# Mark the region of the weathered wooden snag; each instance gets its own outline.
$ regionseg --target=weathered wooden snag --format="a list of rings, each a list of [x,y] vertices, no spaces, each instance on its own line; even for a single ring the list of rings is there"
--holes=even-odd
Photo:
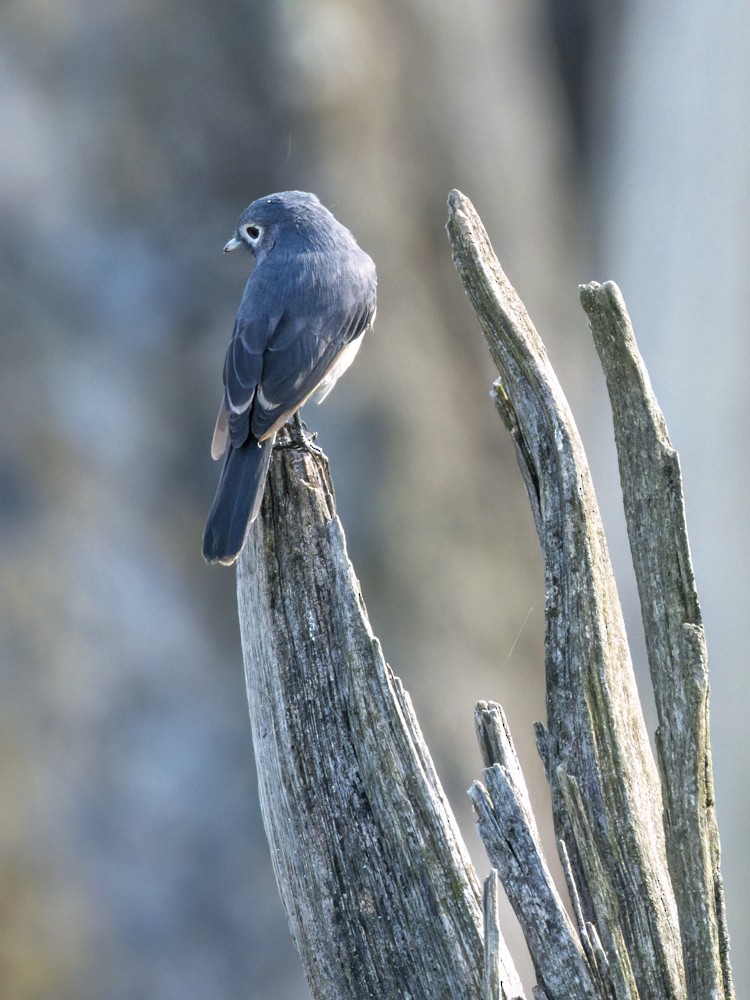
[[[481,222],[469,200],[455,190],[450,194],[448,231],[455,263],[500,373],[492,394],[514,442],[543,553],[545,572],[547,718],[536,737],[552,792],[552,812],[573,915],[571,920],[549,875],[505,716],[493,701],[478,704],[475,721],[486,770],[470,791],[493,870],[483,896],[418,727],[408,695],[385,662],[369,623],[335,510],[327,464],[298,423],[279,436],[263,509],[238,564],[238,593],[247,685],[263,813],[277,880],[312,994],[322,1000],[374,997],[510,999],[524,994],[496,920],[499,879],[525,932],[537,976],[536,999],[729,1000],[733,997],[711,772],[706,651],[685,526],[679,465],[646,375],[619,292],[613,284],[582,286],[581,297],[604,368],[611,400],[627,521],[659,718],[657,770],[637,695],[618,597],[588,465],[572,415],[533,324],[497,261]]]

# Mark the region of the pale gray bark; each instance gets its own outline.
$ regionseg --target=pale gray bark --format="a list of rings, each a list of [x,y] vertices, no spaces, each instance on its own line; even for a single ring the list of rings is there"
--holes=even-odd
[[[523,305],[502,271],[474,207],[455,190],[450,197],[449,231],[455,263],[500,372],[496,400],[511,431],[535,516],[545,567],[547,729],[538,740],[552,790],[555,827],[568,850],[585,917],[596,924],[606,953],[618,953],[624,943],[641,998],[682,1000],[685,995],[677,910],[667,867],[660,786],[640,708],[616,588],[589,470],[575,423],[541,341]],[[562,786],[563,777],[570,777],[580,789],[589,840],[579,844]],[[592,893],[581,852],[592,848],[607,885],[607,893]],[[619,901],[619,912],[605,905],[610,897]]]
[[[501,952],[503,939],[500,924],[499,903],[500,883],[496,869],[492,869],[484,882],[483,905],[484,933],[484,971],[482,1000],[510,1000],[503,983],[502,953]]]
[[[478,703],[475,719],[480,745],[487,767],[484,772],[484,784],[476,781],[468,791],[477,813],[479,831],[493,866],[497,871],[525,935],[539,983],[549,1000],[559,1000],[574,996],[583,1000],[596,1000],[598,994],[579,939],[561,901],[544,858],[526,787],[502,709],[496,704]]]
[[[717,824],[715,815],[708,712],[709,693],[706,645],[687,536],[679,459],[669,439],[665,421],[652,390],[619,289],[611,282],[601,285],[594,283],[581,287],[581,297],[605,374],[612,408],[627,526],[638,588],[659,723],[657,746],[663,777],[669,866],[678,906],[689,998],[733,997]]]
[[[657,736],[661,781],[653,766],[633,678],[616,589],[588,467],[572,417],[530,318],[503,273],[471,203],[458,192],[451,193],[448,228],[456,265],[501,374],[494,391],[497,406],[514,440],[544,556],[546,589],[548,728],[538,727],[538,744],[552,789],[554,818],[582,951],[599,995],[617,997],[729,998],[733,996],[713,794],[708,719],[708,683],[706,649],[686,533],[679,464],[651,389],[619,292],[613,284],[582,287],[581,295],[605,372],[612,404],[626,512],[660,724]],[[529,851],[528,837],[506,822],[499,853],[497,832],[485,820],[486,803],[523,812],[527,799],[516,773],[508,730],[498,706],[478,705],[478,729],[486,758],[504,761],[485,773],[485,788],[476,785],[471,794],[478,806],[480,831],[512,901],[516,883],[506,861]],[[524,926],[540,980],[549,995],[549,961]],[[525,863],[529,872],[539,868],[539,849]],[[558,908],[547,905],[547,920]]]
[[[277,881],[313,997],[335,1000],[367,998],[478,998],[483,976],[481,897],[479,884],[440,786],[406,692],[385,661],[370,626],[334,508],[327,463],[298,427],[285,429],[276,448],[261,517],[252,527],[238,566],[238,596],[247,685],[263,815]],[[497,951],[509,997],[521,993],[520,983],[502,941]]]

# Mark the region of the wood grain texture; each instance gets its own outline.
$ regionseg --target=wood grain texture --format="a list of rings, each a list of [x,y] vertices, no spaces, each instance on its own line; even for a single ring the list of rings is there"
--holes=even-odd
[[[552,790],[555,828],[567,848],[585,919],[594,925],[607,956],[625,950],[641,1000],[683,1000],[685,985],[677,910],[667,867],[660,784],[640,708],[615,583],[590,474],[575,423],[541,341],[523,305],[501,269],[479,217],[468,199],[455,190],[450,196],[448,230],[455,264],[501,375],[495,393],[497,405],[512,435],[535,519],[545,566],[547,726],[538,740]],[[561,784],[565,776],[575,780],[591,840],[609,891],[597,894],[588,887],[582,854],[590,845],[579,841]],[[614,913],[603,901],[616,898],[619,909]]]
[[[544,857],[526,786],[502,708],[494,703],[479,702],[475,714],[475,724],[486,766],[482,783],[476,781],[468,791],[476,811],[478,828],[492,865],[497,871],[507,896],[521,925],[533,961],[538,983],[550,1000],[567,1000],[573,996],[582,1000],[597,1000],[600,996],[581,943],[560,899]]]
[[[505,944],[501,929],[499,907],[501,885],[497,870],[493,868],[485,880],[483,898],[484,936],[484,974],[482,1000],[526,1000],[519,981],[509,979],[505,951]]]
[[[288,427],[279,435],[261,516],[253,526],[238,565],[238,596],[247,688],[263,815],[277,881],[313,998],[329,1000],[394,997],[421,1000],[480,997],[483,977],[483,935],[480,887],[423,741],[408,695],[390,669],[371,630],[334,507],[327,463],[299,427]],[[500,946],[502,971],[510,982],[519,982],[504,944]]]
[[[659,722],[657,741],[665,797],[668,862],[678,904],[687,982],[687,996],[692,1000],[734,996],[729,959],[718,831],[715,814],[708,713],[709,691],[706,645],[687,536],[680,466],[636,343],[629,317],[617,285],[610,283],[583,285],[579,291],[606,377],[612,410],[624,505]]]

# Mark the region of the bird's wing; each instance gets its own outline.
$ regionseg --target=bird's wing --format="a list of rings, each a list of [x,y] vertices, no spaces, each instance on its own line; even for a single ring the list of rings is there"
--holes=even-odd
[[[253,435],[261,439],[274,432],[298,409],[317,388],[335,364],[342,351],[351,343],[362,335],[371,323],[372,313],[365,303],[351,303],[350,308],[332,307],[311,316],[294,315],[284,316],[264,355],[263,373],[252,408],[251,427]],[[278,335],[284,338],[283,346],[277,347],[275,342]]]
[[[269,276],[260,268],[256,268],[248,281],[238,313],[224,365],[224,395],[217,419],[212,446],[212,456],[219,457],[225,452],[228,444],[238,448],[245,443],[250,433],[250,415],[262,375],[264,354],[281,318],[277,305],[279,297]]]
[[[364,333],[372,321],[375,309],[374,277],[366,273],[339,274],[325,283],[312,265],[296,271],[283,288],[275,288],[265,276],[259,275],[260,267],[253,273],[239,311],[234,335],[226,359],[224,377],[230,441],[235,448],[246,441],[249,432],[260,441],[276,431],[302,404],[311,395],[333,366],[342,350]],[[253,287],[256,276],[262,279]]]

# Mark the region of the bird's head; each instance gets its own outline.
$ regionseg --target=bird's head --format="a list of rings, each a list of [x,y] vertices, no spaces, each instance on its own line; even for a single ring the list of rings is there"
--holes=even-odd
[[[253,202],[241,214],[233,238],[224,246],[224,251],[228,252],[244,246],[259,260],[269,252],[280,239],[289,243],[312,243],[318,241],[335,228],[343,229],[314,194],[296,191],[290,191],[270,195]]]

